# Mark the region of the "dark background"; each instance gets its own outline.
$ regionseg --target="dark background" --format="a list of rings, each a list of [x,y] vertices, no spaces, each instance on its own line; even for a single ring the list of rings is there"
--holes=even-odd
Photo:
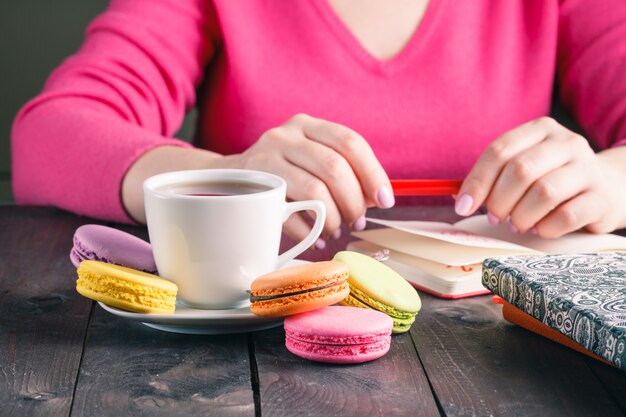
[[[108,0],[0,0],[0,203],[12,202],[10,179],[11,166],[10,159],[10,134],[12,122],[19,109],[30,99],[40,92],[47,77],[63,59],[78,49],[84,37],[84,32],[88,22],[106,7]],[[192,115],[186,121],[177,137],[188,140],[191,136],[193,129]]]
[[[64,58],[78,48],[83,38],[84,29],[89,21],[106,6],[106,0],[2,0],[0,4],[0,178],[0,202],[12,201],[10,183],[10,132],[13,118],[21,106],[40,91],[47,76]]]

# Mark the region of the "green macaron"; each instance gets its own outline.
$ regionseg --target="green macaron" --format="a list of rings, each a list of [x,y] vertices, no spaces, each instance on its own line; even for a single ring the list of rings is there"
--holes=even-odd
[[[347,265],[349,270],[348,283],[350,287],[350,294],[339,304],[378,310],[388,315],[394,320],[393,333],[402,333],[409,330],[421,306],[421,301],[417,292],[408,282],[392,269],[380,262],[368,256],[352,251],[337,252],[333,259]]]

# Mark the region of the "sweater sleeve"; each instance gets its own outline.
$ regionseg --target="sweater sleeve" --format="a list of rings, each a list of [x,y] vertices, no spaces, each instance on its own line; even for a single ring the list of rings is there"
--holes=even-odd
[[[584,0],[560,0],[560,16],[558,37],[558,77],[561,88],[561,99],[593,141],[601,148],[626,145],[626,67],[626,2],[619,0],[588,1]]]
[[[195,104],[195,89],[201,81],[204,67],[213,54],[218,43],[218,30],[209,0],[164,0],[147,2],[140,0],[113,0],[105,11],[88,25],[85,41],[78,52],[64,61],[49,77],[41,94],[25,105],[15,119],[12,132],[12,162],[14,195],[18,204],[55,206],[83,215],[113,221],[132,222],[121,203],[121,186],[124,175],[133,162],[149,149],[162,145],[191,146],[171,137],[180,126],[186,111]]]

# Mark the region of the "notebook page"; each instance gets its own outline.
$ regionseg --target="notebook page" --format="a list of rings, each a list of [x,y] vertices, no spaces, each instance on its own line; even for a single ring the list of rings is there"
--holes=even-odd
[[[574,232],[556,239],[544,239],[530,233],[521,234],[517,233],[512,233],[508,228],[508,226],[503,224],[495,226],[490,224],[485,215],[468,217],[454,224],[455,227],[468,232],[495,239],[506,241],[542,252],[550,254],[561,253],[589,253],[605,251],[626,251],[626,237],[613,234],[595,234],[584,232]]]
[[[418,233],[413,233],[391,228],[383,228],[351,233],[353,236],[396,251],[426,259],[445,265],[458,266],[464,266],[482,262],[485,258],[508,255],[537,254],[535,250],[519,246],[489,247],[477,247],[454,243],[447,239],[445,240],[423,236]]]
[[[459,245],[480,248],[503,249],[526,252],[535,252],[526,247],[518,244],[512,243],[501,237],[497,237],[487,235],[481,226],[482,223],[478,222],[470,224],[469,227],[462,228],[442,222],[418,221],[405,221],[385,220],[370,218],[366,218],[369,222],[385,226],[408,233]],[[485,217],[486,223],[486,216],[475,216],[478,217]],[[473,227],[479,231],[472,230]]]

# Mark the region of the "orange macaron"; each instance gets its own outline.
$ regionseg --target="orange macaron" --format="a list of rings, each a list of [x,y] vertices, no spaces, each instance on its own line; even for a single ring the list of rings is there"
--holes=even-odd
[[[250,289],[251,295],[250,299],[251,303],[250,309],[255,315],[267,317],[285,316],[312,310],[337,303],[349,295],[349,286],[347,282],[349,270],[343,263],[336,261],[325,261],[298,265],[278,270],[259,277],[252,282]]]

